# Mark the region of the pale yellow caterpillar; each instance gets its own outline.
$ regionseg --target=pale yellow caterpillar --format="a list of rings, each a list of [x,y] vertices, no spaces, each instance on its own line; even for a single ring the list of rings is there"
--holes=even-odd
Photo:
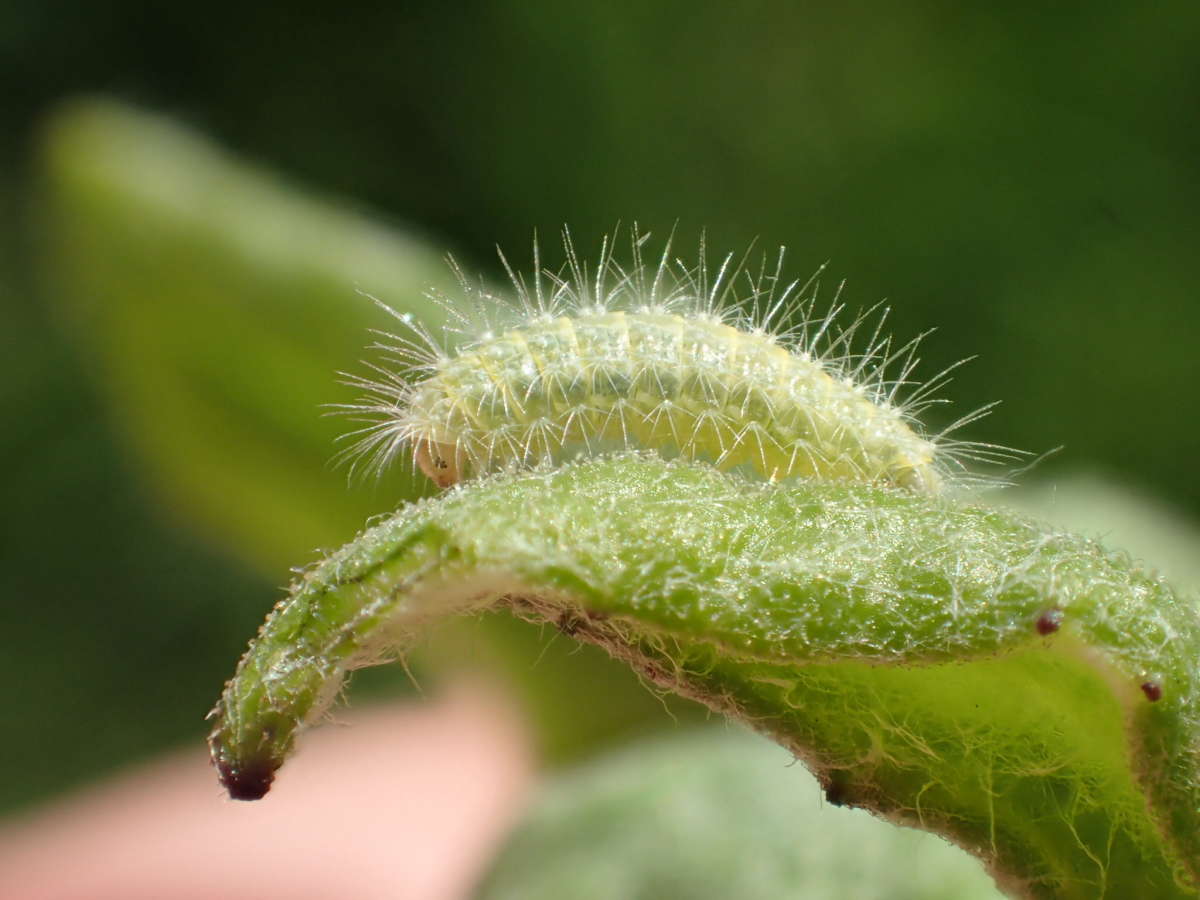
[[[696,266],[671,261],[670,242],[655,266],[642,263],[643,236],[634,229],[630,266],[617,263],[607,238],[593,271],[581,262],[564,230],[565,267],[558,273],[542,270],[535,241],[533,278],[527,281],[507,266],[515,295],[510,301],[461,279],[462,298],[435,297],[456,319],[457,339],[442,341],[404,315],[408,335],[387,335],[382,347],[400,367],[374,366],[376,376],[352,379],[367,395],[349,408],[368,421],[347,453],[379,470],[407,451],[417,467],[442,487],[489,472],[563,462],[581,455],[635,449],[694,460],[772,481],[798,477],[869,482],[932,494],[964,469],[964,460],[1006,458],[1005,448],[949,440],[945,435],[987,411],[968,415],[938,436],[925,435],[915,417],[950,370],[901,399],[915,365],[916,339],[893,352],[880,315],[861,351],[851,345],[870,312],[839,328],[837,299],[824,315],[814,316],[815,295],[805,285],[780,279],[784,252],[752,271],[726,257],[710,278],[702,249]]]

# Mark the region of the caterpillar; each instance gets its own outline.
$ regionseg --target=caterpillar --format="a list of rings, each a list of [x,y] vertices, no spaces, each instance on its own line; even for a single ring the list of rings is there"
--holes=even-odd
[[[452,317],[444,340],[408,315],[395,314],[406,330],[376,344],[396,366],[374,365],[370,377],[347,376],[365,395],[347,408],[365,422],[344,454],[378,472],[408,449],[414,466],[442,487],[495,471],[559,464],[578,456],[630,449],[653,450],[663,457],[696,460],[773,482],[798,477],[883,484],[922,493],[939,493],[949,477],[966,473],[965,460],[1010,458],[1006,447],[950,440],[947,435],[987,412],[987,407],[961,419],[935,437],[925,434],[916,418],[958,363],[900,400],[916,365],[919,336],[896,350],[882,330],[887,310],[877,317],[864,349],[854,350],[854,338],[877,310],[867,310],[842,327],[836,321],[844,306],[836,299],[822,315],[815,314],[817,273],[806,283],[783,281],[784,247],[754,268],[728,254],[710,277],[703,238],[696,265],[672,259],[670,239],[655,265],[646,265],[642,252],[649,235],[632,230],[632,264],[623,267],[612,253],[617,238],[605,238],[593,270],[580,260],[568,230],[562,231],[566,265],[557,271],[542,268],[535,237],[533,278],[518,275],[500,253],[515,295],[509,300],[470,282],[453,262],[463,296],[431,295]]]

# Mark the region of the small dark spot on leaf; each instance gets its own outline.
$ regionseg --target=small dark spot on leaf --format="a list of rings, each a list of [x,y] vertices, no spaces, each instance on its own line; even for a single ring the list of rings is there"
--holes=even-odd
[[[827,802],[834,806],[841,807],[850,805],[849,786],[844,772],[835,770],[829,773],[823,781],[824,794]]]
[[[1036,622],[1036,629],[1040,635],[1045,636],[1052,634],[1058,631],[1061,626],[1063,619],[1063,614],[1062,610],[1055,608],[1051,608],[1044,611],[1040,614]]]
[[[1156,702],[1161,699],[1163,691],[1161,684],[1157,681],[1149,680],[1141,684],[1140,687],[1143,693],[1150,702]]]
[[[274,779],[276,766],[267,760],[252,760],[237,766],[221,760],[216,763],[221,783],[226,789],[231,799],[238,800],[260,800],[268,791]]]

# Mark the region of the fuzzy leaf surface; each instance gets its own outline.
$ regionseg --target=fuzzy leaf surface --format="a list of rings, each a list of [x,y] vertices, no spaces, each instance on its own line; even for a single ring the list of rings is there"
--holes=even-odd
[[[705,468],[626,454],[540,472],[481,480],[402,509],[309,571],[270,617],[221,698],[212,740],[215,763],[232,794],[248,799],[264,794],[302,727],[318,718],[349,670],[393,658],[434,620],[500,605],[605,648],[654,683],[745,721],[791,749],[817,773],[829,799],[944,834],[984,860],[1003,888],[1017,895],[1067,897],[1194,896],[1200,847],[1195,658],[1200,632],[1195,605],[1125,557],[1084,538],[1050,530],[1008,513],[879,487],[801,482],[782,485],[752,483]],[[1152,702],[1143,684],[1162,691]]]

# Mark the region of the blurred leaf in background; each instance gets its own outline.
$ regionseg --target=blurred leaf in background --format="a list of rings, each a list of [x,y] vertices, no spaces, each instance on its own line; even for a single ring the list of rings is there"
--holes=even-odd
[[[766,900],[770,898],[803,897],[824,900],[998,900],[1001,896],[980,863],[937,836],[892,825],[864,811],[826,805],[815,779],[796,764],[789,753],[765,738],[731,727],[647,739],[547,781],[480,889],[480,900],[653,900],[659,898]]]
[[[56,280],[81,347],[92,355],[95,375],[156,486],[179,520],[202,527],[213,542],[276,578],[318,547],[337,545],[369,516],[416,495],[426,486],[401,465],[386,484],[348,489],[347,472],[330,465],[337,439],[354,427],[345,417],[331,417],[321,403],[352,401],[354,393],[338,384],[336,372],[355,366],[372,326],[386,327],[386,318],[365,295],[384,297],[397,309],[439,328],[442,310],[423,294],[450,274],[435,252],[422,242],[335,206],[319,202],[227,159],[213,147],[177,127],[111,103],[76,103],[60,112],[46,131],[48,270]]]

